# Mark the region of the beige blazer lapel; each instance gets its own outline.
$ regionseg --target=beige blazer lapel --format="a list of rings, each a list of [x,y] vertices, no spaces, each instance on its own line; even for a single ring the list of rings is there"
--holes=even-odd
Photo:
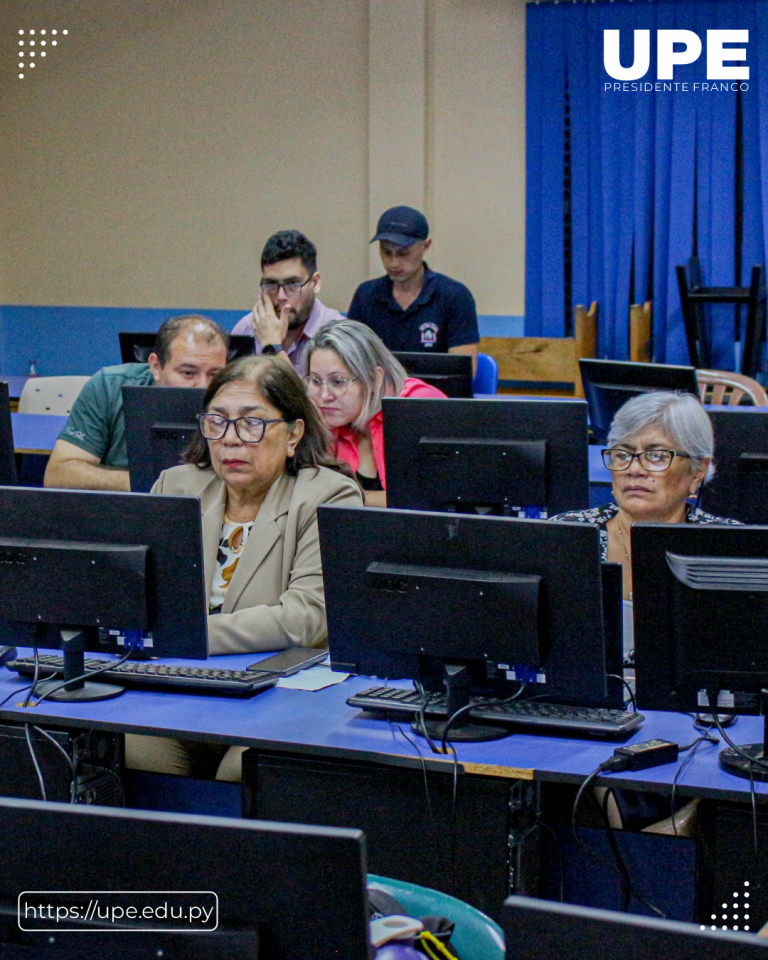
[[[274,482],[261,506],[234,574],[227,590],[222,612],[227,613],[233,610],[245,588],[252,579],[276,542],[283,534],[277,520],[288,513],[294,486],[295,478],[284,473]]]
[[[226,503],[226,488],[223,481],[214,476],[208,484],[200,491],[204,566],[206,593],[206,602],[210,601],[212,583],[217,564],[217,555]]]

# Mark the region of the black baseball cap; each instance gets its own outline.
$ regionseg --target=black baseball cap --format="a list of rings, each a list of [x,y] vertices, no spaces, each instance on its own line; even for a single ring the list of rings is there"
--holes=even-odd
[[[382,214],[378,222],[376,234],[370,242],[385,241],[401,246],[409,246],[419,240],[427,240],[429,229],[427,219],[423,214],[413,208],[406,206],[399,206],[390,209]]]

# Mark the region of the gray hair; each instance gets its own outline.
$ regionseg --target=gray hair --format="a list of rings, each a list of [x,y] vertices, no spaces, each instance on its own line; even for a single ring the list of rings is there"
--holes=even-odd
[[[654,426],[664,432],[679,451],[689,454],[692,473],[700,468],[704,460],[712,458],[714,446],[713,431],[710,419],[699,400],[691,394],[680,392],[655,391],[638,395],[625,403],[616,414],[612,422],[608,438],[608,446],[614,446],[623,443],[644,429]],[[706,479],[710,479],[714,474],[714,465],[710,464]]]
[[[404,368],[370,327],[356,320],[343,319],[333,321],[322,328],[310,343],[307,356],[307,370],[309,371],[312,354],[317,350],[329,350],[334,351],[352,374],[363,384],[364,398],[361,413],[351,425],[354,430],[362,430],[370,419],[381,409],[382,396],[399,396],[404,386],[407,374]],[[376,371],[377,366],[385,372],[381,383],[377,382]]]

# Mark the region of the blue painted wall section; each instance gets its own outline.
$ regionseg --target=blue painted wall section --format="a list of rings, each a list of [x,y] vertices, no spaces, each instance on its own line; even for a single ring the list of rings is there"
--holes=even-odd
[[[71,375],[90,375],[103,366],[120,363],[118,336],[119,331],[155,331],[169,318],[187,313],[201,313],[217,321],[229,331],[248,309],[247,305],[241,310],[202,310],[195,308],[142,308],[35,306],[0,305],[0,375],[24,375],[28,373],[30,360],[37,360],[37,371],[42,376]],[[480,316],[480,336],[523,336],[523,316]]]

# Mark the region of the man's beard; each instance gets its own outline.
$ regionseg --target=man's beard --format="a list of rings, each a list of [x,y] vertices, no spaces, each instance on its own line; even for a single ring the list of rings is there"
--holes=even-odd
[[[288,329],[294,329],[304,325],[308,320],[314,306],[314,298],[308,303],[303,306],[300,312],[290,315],[289,314]]]

